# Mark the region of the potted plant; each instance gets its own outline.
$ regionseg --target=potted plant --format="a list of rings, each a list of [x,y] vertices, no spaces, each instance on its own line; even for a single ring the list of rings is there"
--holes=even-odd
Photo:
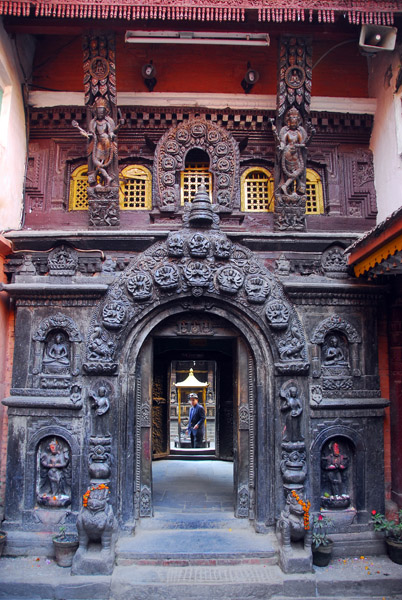
[[[3,531],[0,531],[0,557],[1,557],[7,538],[7,533]]]
[[[398,564],[402,564],[402,509],[400,509],[398,513],[398,520],[389,520],[382,514],[374,510],[372,512],[372,523],[373,521],[375,531],[385,531],[386,538],[385,539],[389,558],[394,562]]]
[[[314,516],[313,521],[312,544],[313,564],[317,566],[327,566],[331,560],[333,547],[333,541],[327,536],[328,529],[333,526],[333,521],[324,515],[321,514]]]
[[[62,525],[59,529],[59,534],[53,537],[52,539],[55,551],[55,555],[57,564],[62,567],[67,567],[72,566],[73,557],[78,547],[78,539],[77,535],[73,534],[66,534],[66,527]]]

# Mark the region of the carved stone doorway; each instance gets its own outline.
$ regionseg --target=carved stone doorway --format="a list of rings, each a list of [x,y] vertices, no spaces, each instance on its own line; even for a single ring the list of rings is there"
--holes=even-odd
[[[138,463],[139,470],[136,474],[136,480],[140,486],[137,503],[138,517],[149,517],[153,515],[153,498],[152,465],[153,459],[166,457],[170,454],[169,441],[170,382],[169,373],[173,361],[184,363],[194,361],[198,364],[216,363],[216,384],[214,389],[216,393],[216,447],[213,455],[220,460],[233,461],[234,501],[234,512],[237,517],[254,518],[254,463],[254,366],[249,347],[241,333],[223,319],[209,318],[204,315],[190,314],[184,318],[180,316],[166,321],[153,332],[144,343],[139,356],[137,375],[141,382],[141,407],[149,406],[149,422],[147,427],[137,428],[141,441],[141,459]]]
[[[182,456],[192,452],[184,433],[187,423],[189,411],[189,405],[186,394],[182,392],[180,405],[173,381],[181,381],[186,378],[190,368],[193,368],[195,376],[201,381],[206,382],[210,379],[208,388],[205,393],[206,425],[204,448],[198,449],[197,453],[212,455],[224,460],[233,460],[234,421],[233,417],[235,396],[234,392],[236,367],[236,337],[228,337],[216,339],[212,336],[204,337],[181,336],[177,338],[165,337],[154,337],[152,407],[152,453],[153,459],[163,458],[169,455]],[[181,429],[181,440],[178,439],[179,425]],[[199,393],[200,402],[203,402],[202,394]]]

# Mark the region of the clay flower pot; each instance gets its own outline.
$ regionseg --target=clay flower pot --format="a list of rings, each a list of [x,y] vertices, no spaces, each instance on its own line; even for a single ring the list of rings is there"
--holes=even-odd
[[[0,531],[0,557],[1,557],[7,538],[7,533],[3,531]]]
[[[320,567],[324,567],[328,565],[332,557],[333,546],[333,542],[329,541],[328,545],[320,545],[316,548],[312,549],[313,560],[313,564]]]
[[[387,552],[389,557],[393,562],[397,564],[402,565],[402,542],[391,538],[386,538]]]
[[[78,548],[78,540],[77,536],[73,535],[65,535],[63,536],[56,536],[52,539],[55,551],[55,555],[57,564],[62,567],[72,567],[73,558]]]

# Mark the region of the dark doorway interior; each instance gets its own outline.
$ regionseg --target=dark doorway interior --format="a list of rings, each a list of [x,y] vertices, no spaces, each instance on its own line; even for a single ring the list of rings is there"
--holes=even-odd
[[[153,387],[152,398],[152,434],[153,458],[165,458],[172,454],[184,457],[189,451],[185,449],[172,450],[175,441],[170,439],[173,434],[170,425],[170,419],[177,411],[177,407],[173,407],[174,401],[172,397],[172,365],[181,373],[177,376],[184,379],[184,369],[190,365],[194,366],[196,375],[201,381],[209,377],[214,396],[213,402],[215,419],[208,424],[210,437],[215,441],[212,448],[205,448],[204,452],[223,460],[233,460],[234,425],[233,418],[234,410],[235,382],[236,338],[186,338],[154,337]],[[214,375],[213,379],[211,373],[213,369]],[[216,428],[212,433],[211,427]]]

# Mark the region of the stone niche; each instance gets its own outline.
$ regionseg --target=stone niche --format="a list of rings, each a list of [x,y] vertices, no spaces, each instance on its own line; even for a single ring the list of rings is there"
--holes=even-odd
[[[39,506],[57,508],[63,508],[71,504],[71,449],[68,443],[58,436],[48,436],[40,441],[37,447],[36,458],[36,498]]]
[[[355,503],[354,499],[355,485],[354,459],[355,451],[353,442],[342,436],[337,436],[328,440],[323,446],[321,452],[321,488],[320,503],[323,508],[333,511],[338,511],[353,508]]]
[[[326,411],[321,414],[321,420],[313,419],[313,437],[315,437],[311,450],[312,512],[320,512],[327,515],[334,521],[336,532],[359,530],[369,522],[370,511],[381,503],[384,473],[383,469],[382,408],[370,408],[360,421],[345,415],[345,411],[339,411],[339,417],[331,419]]]

